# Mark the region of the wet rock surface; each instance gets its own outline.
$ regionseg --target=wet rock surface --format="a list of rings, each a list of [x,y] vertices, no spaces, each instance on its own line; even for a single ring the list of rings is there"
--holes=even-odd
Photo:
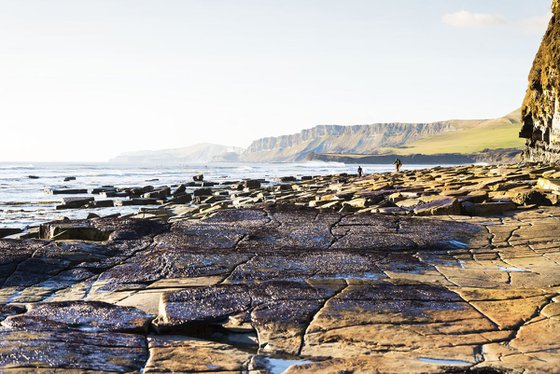
[[[315,209],[289,204],[240,209],[219,209],[204,219],[189,218],[169,224],[156,220],[102,218],[83,221],[55,222],[44,227],[44,239],[0,239],[0,372],[72,370],[111,372],[250,372],[254,373],[345,372],[557,372],[560,365],[557,332],[560,327],[560,207],[552,206],[530,207],[505,214],[480,217],[464,215],[415,216]],[[479,205],[483,194],[455,190],[452,207],[466,192]],[[402,191],[391,198],[396,202],[419,198]],[[105,233],[105,237],[81,237],[83,228]],[[449,204],[429,203],[425,197],[420,200],[426,209],[441,209]],[[508,183],[490,178],[474,183],[502,183],[496,190],[503,190]],[[69,236],[59,235],[73,227],[78,229]],[[351,188],[361,181],[354,181],[344,188]]]

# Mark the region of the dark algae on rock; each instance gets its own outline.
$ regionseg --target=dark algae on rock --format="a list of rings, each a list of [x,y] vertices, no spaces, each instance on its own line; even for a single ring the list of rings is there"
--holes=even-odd
[[[0,239],[0,372],[93,372],[276,373],[283,366],[290,373],[354,373],[555,372],[560,364],[560,344],[556,337],[560,324],[560,237],[560,207],[546,206],[483,217],[463,215],[407,216],[366,212],[322,210],[287,203],[236,209],[221,209],[203,218],[188,217],[170,224],[157,219],[95,218],[87,226],[109,234],[103,238],[82,237],[85,221],[63,221],[65,229],[79,227],[70,237],[47,237],[43,239]]]

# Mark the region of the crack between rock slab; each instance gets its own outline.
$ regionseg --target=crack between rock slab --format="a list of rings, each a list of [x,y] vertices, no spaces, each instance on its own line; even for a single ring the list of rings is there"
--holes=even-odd
[[[338,290],[335,294],[325,300],[324,302],[314,314],[311,318],[308,325],[303,334],[301,339],[301,343],[299,348],[296,355],[300,356],[302,352],[305,345],[305,341],[311,327],[320,313],[325,307],[330,300],[335,298],[344,292],[349,286],[349,285],[346,279],[344,281],[345,285]]]
[[[466,303],[472,307],[475,310],[484,318],[488,321],[493,325],[495,326],[496,330],[501,331],[502,331],[498,324],[480,310],[470,302],[468,301],[458,293],[453,291],[454,290],[447,289],[452,292],[453,292],[459,297]]]
[[[458,322],[475,321],[481,318],[465,318],[465,319],[434,321],[410,321],[388,322],[369,322],[359,323],[317,330],[317,331],[307,334],[312,335],[327,332],[331,332],[355,327],[372,326],[409,326],[407,327],[438,325],[450,322]],[[494,332],[494,330],[474,330],[464,333],[445,333],[443,332],[431,334],[418,332],[413,330],[413,332],[426,337],[431,337],[440,335],[451,336],[457,336],[473,334],[480,334]],[[489,343],[493,341],[483,336]],[[464,344],[468,346],[473,344]]]
[[[449,279],[449,277],[442,272],[437,265],[430,265],[433,266],[436,271],[448,282],[458,288],[461,288],[461,286],[455,282]]]
[[[490,248],[494,247],[494,238],[497,236],[493,233],[492,233],[488,226],[484,225],[483,226],[487,231],[490,236],[487,239],[488,243],[490,247]]]
[[[247,264],[257,257],[259,255],[255,253],[256,254],[254,254],[246,260],[243,261],[234,266],[232,269],[217,285],[223,285],[233,274],[236,270],[242,266]]]
[[[60,291],[67,290],[76,285],[87,281],[93,278],[97,278],[96,281],[103,273],[120,265],[121,265],[134,256],[138,253],[150,249],[154,243],[155,237],[150,237],[150,243],[143,245],[139,246],[139,248],[134,250],[127,256],[126,256],[120,261],[114,264],[103,269],[99,274],[95,274],[90,277],[72,284],[71,286],[62,288],[54,291],[43,297],[42,301],[44,301]],[[43,282],[48,281],[54,277],[66,271],[73,269],[79,268],[79,266],[69,266],[50,276],[45,280],[41,281],[25,287],[22,291],[30,287],[34,287]],[[87,296],[92,291],[95,281],[88,287]],[[81,262],[76,264],[77,265],[81,265]],[[86,269],[88,267],[83,267]]]
[[[329,232],[333,239],[331,241],[327,249],[332,249],[332,246],[339,240],[343,238],[349,234],[351,230],[351,229],[345,230],[347,231],[343,234],[338,236],[333,233],[333,229],[341,226],[339,226],[341,222],[346,216],[344,215],[340,215],[338,219],[335,223],[331,224],[329,228]]]
[[[522,227],[523,226],[518,226],[512,230],[509,235],[506,239],[505,241],[509,246],[513,246],[511,242],[510,242],[514,235],[515,235],[516,231],[520,230]]]
[[[12,275],[14,275],[18,270],[21,264],[30,259],[33,258],[38,251],[55,242],[48,242],[41,246],[40,246],[35,250],[27,257],[21,261],[17,264],[12,272],[8,275],[6,277],[2,283],[0,287],[0,289],[4,288],[6,284]]]
[[[548,300],[536,309],[536,310],[526,321],[522,322],[516,326],[513,326],[512,329],[515,332],[512,338],[506,341],[506,346],[510,347],[511,342],[516,339],[521,329],[525,326],[531,325],[531,324],[535,323],[534,320],[541,316],[541,311],[548,305],[555,302],[552,299],[557,295],[551,295],[544,297]],[[535,321],[538,322],[540,321]]]

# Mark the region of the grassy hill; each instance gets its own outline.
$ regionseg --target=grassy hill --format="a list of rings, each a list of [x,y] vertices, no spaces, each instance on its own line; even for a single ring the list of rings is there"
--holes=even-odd
[[[520,109],[501,118],[497,119],[478,121],[453,121],[457,130],[447,132],[413,141],[403,146],[397,147],[385,147],[380,149],[380,154],[399,154],[404,155],[419,154],[432,155],[437,154],[452,153],[467,154],[476,153],[488,149],[517,148],[523,148],[524,140],[519,138],[519,132],[521,128],[521,111]]]

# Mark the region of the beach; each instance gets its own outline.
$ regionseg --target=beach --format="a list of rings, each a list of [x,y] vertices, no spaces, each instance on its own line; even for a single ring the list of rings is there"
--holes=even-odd
[[[0,369],[21,371],[31,367],[47,370],[143,371],[280,373],[357,371],[379,372],[522,371],[554,372],[557,367],[560,347],[554,333],[558,328],[559,242],[556,233],[560,226],[558,167],[535,164],[493,166],[461,166],[369,174],[361,178],[346,172],[332,175],[240,179],[237,183],[192,186],[175,196],[178,186],[143,193],[157,193],[162,203],[131,214],[76,220],[57,220],[20,234],[21,239],[1,239],[0,312],[3,320],[0,341]],[[171,200],[189,195],[189,203],[175,203]]]

